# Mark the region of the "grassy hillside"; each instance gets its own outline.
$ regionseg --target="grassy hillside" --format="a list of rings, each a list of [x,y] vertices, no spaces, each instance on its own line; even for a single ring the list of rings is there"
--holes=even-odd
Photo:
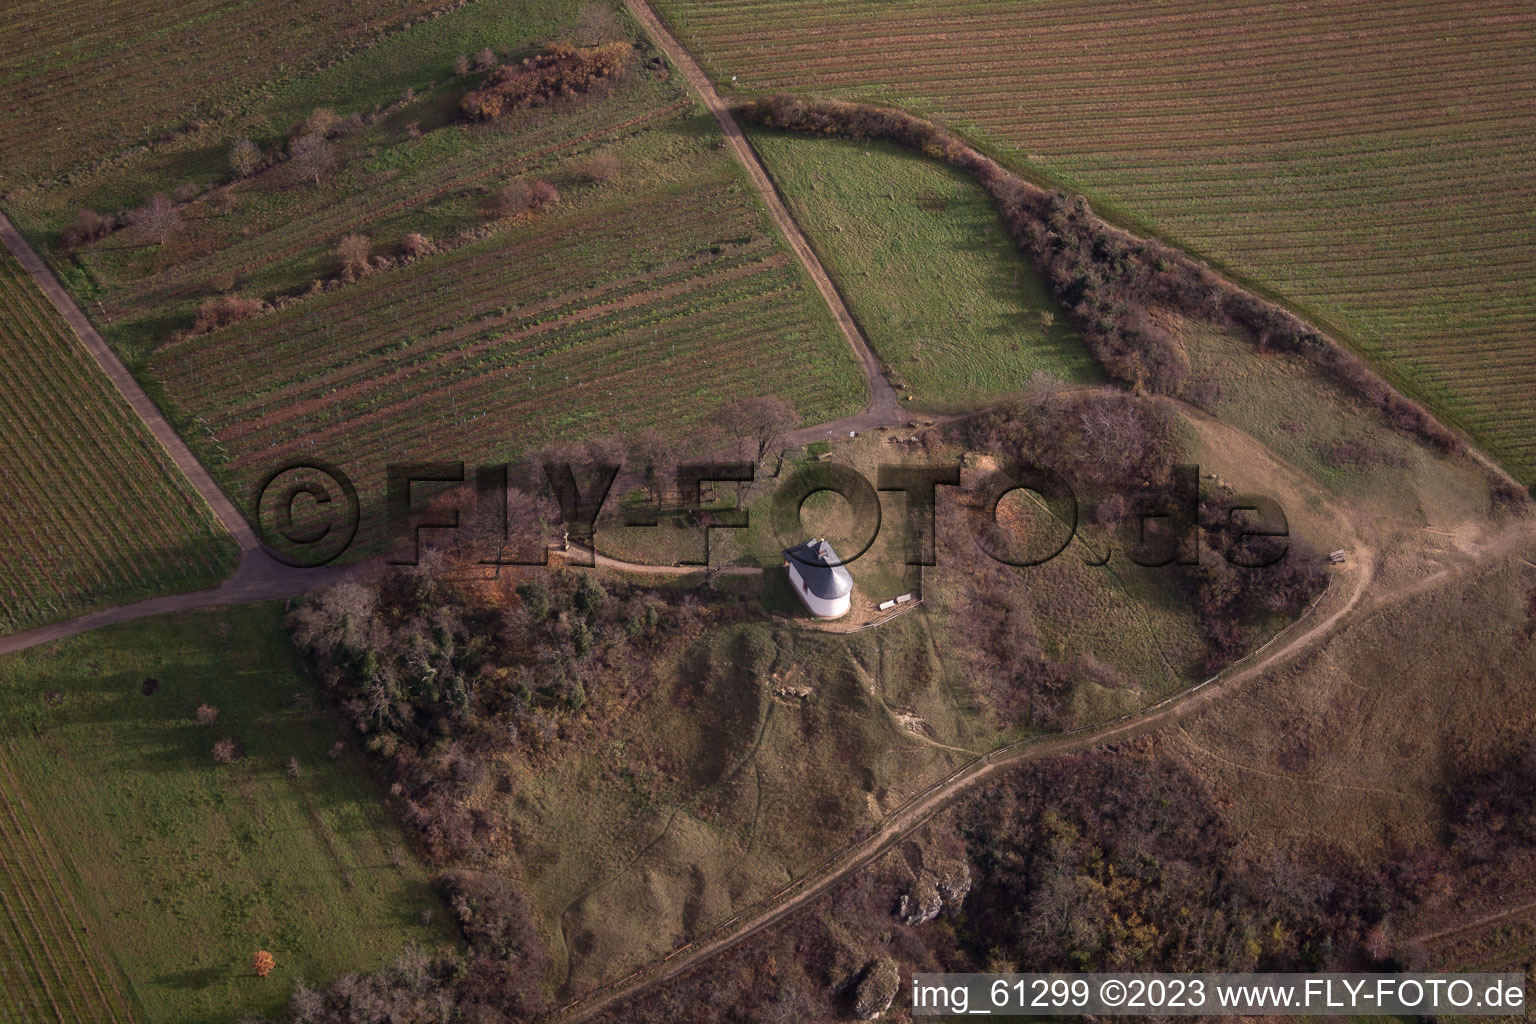
[[[0,251],[0,391],[7,396],[0,410],[0,479],[0,518],[6,525],[0,533],[0,634],[170,590],[190,590],[213,584],[234,568],[237,549],[202,500],[141,423],[65,323],[8,252]]]
[[[1012,4],[970,0],[881,6],[878,17],[858,1],[753,0],[724,6],[694,0],[662,0],[661,9],[712,74],[740,91],[803,90],[902,105],[969,131],[1014,164],[1088,195],[1099,206],[1165,235],[1262,286],[1339,333],[1415,394],[1467,428],[1528,480],[1536,476],[1535,274],[1524,183],[1530,179],[1536,66],[1528,59],[1533,10],[1508,1],[1468,8],[1445,0],[1406,0],[1391,4],[1331,0],[1306,7],[1242,6],[1215,15],[1196,1]]]
[[[70,1020],[107,1019],[210,1024],[278,1011],[298,978],[317,981],[376,966],[409,942],[432,946],[450,939],[441,907],[339,725],[312,705],[315,693],[282,632],[280,606],[262,605],[139,622],[104,630],[0,660],[0,844],[4,988],[28,1020],[50,1019],[53,1004]],[[216,763],[212,746],[226,736],[244,747],[244,755],[232,764]],[[257,949],[273,952],[278,968],[264,981],[250,972]],[[219,710],[213,725],[200,723],[195,713],[204,703]],[[141,692],[147,676],[160,684],[152,696]]]
[[[1022,389],[1036,370],[1073,382],[1098,379],[1097,368],[1029,265],[1008,238],[984,192],[962,172],[890,145],[804,138],[773,131],[754,131],[751,139],[879,355],[910,390],[917,405],[927,408],[966,408]]]

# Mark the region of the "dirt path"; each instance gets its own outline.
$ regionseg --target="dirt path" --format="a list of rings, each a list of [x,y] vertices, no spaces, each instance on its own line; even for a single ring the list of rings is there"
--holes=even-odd
[[[32,280],[64,318],[89,353],[129,404],[132,409],[210,507],[220,522],[236,541],[243,553],[258,549],[259,541],[250,526],[143,390],[136,380],[78,308],[62,285],[5,216],[0,213],[0,239],[23,266]]]
[[[867,380],[870,391],[870,404],[863,413],[813,430],[837,433],[893,424],[903,416],[898,399],[877,358],[809,242],[792,217],[759,158],[730,112],[729,104],[720,97],[705,72],[663,24],[645,0],[626,0],[626,6],[677,70],[681,72],[715,118],[731,150],[747,172],[754,187],[760,193],[770,215],[821,294]]]
[[[555,1019],[572,1022],[589,1020],[614,1004],[685,972],[787,918],[906,838],[961,794],[1022,763],[1062,755],[1137,736],[1180,720],[1226,691],[1290,659],[1328,636],[1359,604],[1375,575],[1375,555],[1344,511],[1323,499],[1324,507],[1336,516],[1355,556],[1353,565],[1336,573],[1331,586],[1307,614],[1254,653],[1218,675],[1147,708],[1104,724],[1064,735],[1020,741],[983,755],[916,795],[885,818],[874,834],[845,848],[777,894],[741,912],[705,936],[621,980],[564,1006]],[[1198,425],[1207,439],[1235,444],[1295,487],[1322,497],[1318,488],[1242,432],[1207,416]]]
[[[1062,755],[1129,738],[1176,723],[1229,690],[1285,662],[1326,639],[1353,616],[1369,612],[1405,593],[1366,596],[1377,573],[1379,553],[1359,529],[1355,511],[1329,498],[1316,483],[1243,431],[1170,398],[1150,399],[1174,406],[1193,425],[1205,443],[1260,467],[1282,501],[1313,504],[1340,525],[1339,545],[1350,551],[1351,565],[1335,572],[1330,588],[1302,618],[1255,652],[1216,676],[1152,706],[1098,727],[1054,737],[1022,741],[980,757],[920,793],[887,817],[871,836],[844,849],[776,895],[742,911],[710,933],[629,976],[568,1004],[555,1017],[563,1021],[587,1021],[611,1006],[693,968],[787,918],[906,838],[961,794],[1025,762]],[[1506,554],[1536,534],[1536,523],[1518,521],[1480,545],[1474,562],[1436,577],[1435,583],[1443,586],[1466,574],[1487,558]]]
[[[0,638],[0,655],[103,627],[144,617],[216,606],[295,596],[318,586],[336,582],[358,568],[295,569],[267,556],[254,530],[163,416],[133,376],[74,303],[65,289],[7,218],[0,214],[0,239],[21,264],[35,284],[64,318],[81,343],[206,503],[240,548],[242,558],[235,574],[216,587],[194,592],[169,595],[102,610]]]
[[[363,565],[309,569],[291,569],[276,562],[261,552],[247,553],[237,574],[215,587],[192,592],[169,595],[105,609],[75,618],[0,637],[0,656],[104,627],[142,618],[219,606],[239,604],[297,596],[317,587],[336,583],[367,570]]]
[[[1478,931],[1511,918],[1536,910],[1536,901],[1529,901],[1492,913],[1488,914],[1448,927],[1414,936],[1413,941],[1426,944],[1465,933]]]
[[[614,571],[644,575],[681,576],[709,572],[726,575],[749,575],[763,573],[763,568],[754,566],[736,566],[713,568],[700,565],[664,565],[628,562],[595,552],[584,544],[571,543],[569,552],[562,552],[557,548],[552,548],[550,553],[555,558],[573,565],[578,564],[571,556],[579,554],[594,562],[597,567],[610,569]]]

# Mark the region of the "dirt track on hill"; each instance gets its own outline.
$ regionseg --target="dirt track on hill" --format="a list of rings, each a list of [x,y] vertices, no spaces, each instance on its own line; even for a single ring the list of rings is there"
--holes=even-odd
[[[912,834],[959,795],[1020,764],[1128,739],[1177,721],[1213,700],[1217,695],[1276,666],[1326,638],[1358,607],[1375,576],[1378,554],[1359,529],[1352,512],[1327,497],[1318,486],[1244,432],[1172,399],[1151,399],[1179,407],[1207,443],[1231,451],[1264,468],[1283,501],[1316,501],[1341,527],[1336,543],[1350,551],[1351,565],[1335,573],[1330,587],[1307,613],[1257,651],[1213,677],[1145,709],[1101,725],[1062,735],[1021,741],[989,752],[914,796],[883,820],[874,833],[844,849],[778,894],[745,909],[707,935],[618,981],[567,1004],[553,1019],[568,1022],[589,1020],[613,1005],[690,970],[790,916]]]
[[[1473,561],[1418,584],[1383,591],[1370,585],[1377,579],[1378,553],[1361,533],[1351,513],[1323,497],[1324,507],[1340,518],[1352,564],[1335,574],[1328,590],[1307,613],[1257,651],[1216,676],[1150,707],[1099,726],[1057,736],[1027,740],[994,750],[919,793],[885,818],[872,835],[847,847],[779,893],[741,911],[715,930],[620,980],[573,1000],[548,1019],[566,1023],[590,1020],[619,1003],[689,971],[793,915],[905,839],[960,795],[1024,763],[1076,752],[1135,737],[1175,723],[1206,706],[1223,693],[1257,677],[1320,644],[1357,617],[1462,578],[1496,557],[1506,556],[1536,539],[1536,521],[1518,521],[1480,543]],[[1235,445],[1237,451],[1262,458],[1284,489],[1306,479],[1237,429],[1208,417],[1194,421],[1206,439]],[[1429,940],[1503,919],[1505,912],[1422,937]],[[1313,485],[1305,491],[1322,496]]]

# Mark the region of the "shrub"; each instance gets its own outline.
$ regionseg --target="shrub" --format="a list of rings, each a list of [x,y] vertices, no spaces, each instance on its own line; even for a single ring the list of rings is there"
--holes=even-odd
[[[475,71],[486,71],[492,69],[496,64],[496,57],[494,52],[490,47],[486,47],[475,53],[474,64]]]
[[[601,183],[616,179],[619,175],[621,167],[618,157],[610,151],[601,151],[592,154],[577,162],[573,168],[573,174],[577,179],[591,183]]]
[[[523,180],[514,180],[491,194],[486,200],[482,208],[486,218],[494,220],[514,216],[528,210],[532,203],[532,188]]]
[[[219,708],[206,704],[202,704],[196,709],[195,716],[197,721],[201,724],[211,726],[216,722],[219,715]]]
[[[454,74],[460,76],[468,74],[471,69],[471,63],[468,55],[460,54],[455,59],[453,66]]]
[[[371,244],[365,236],[358,234],[348,234],[339,241],[336,251],[340,275],[347,280],[353,280],[367,273],[370,268]]]
[[[534,183],[529,190],[528,197],[528,204],[531,209],[542,211],[557,205],[560,198],[559,193],[553,184],[545,180],[541,180]]]
[[[408,234],[400,241],[400,254],[410,259],[429,254],[435,249],[432,243],[425,235],[413,232]]]
[[[317,135],[323,137],[328,137],[335,133],[342,123],[342,118],[329,108],[316,107],[308,117],[296,124],[289,134],[295,138],[307,135]]]
[[[505,962],[542,965],[544,956],[537,929],[525,898],[515,885],[499,875],[474,871],[461,870],[446,873],[438,880],[438,884],[465,938],[479,955]]]
[[[66,248],[74,248],[100,239],[111,233],[116,225],[114,218],[104,216],[89,208],[79,210],[61,235],[61,244]]]
[[[203,334],[231,324],[258,316],[267,310],[267,304],[259,299],[227,295],[207,299],[199,306],[192,328],[194,334]]]
[[[566,43],[559,43],[517,65],[498,68],[481,88],[466,94],[460,108],[471,117],[484,120],[493,119],[508,111],[544,104],[558,97],[586,92],[603,80],[616,76],[627,64],[634,50],[628,42],[613,42],[594,47],[576,47]]]
[[[243,755],[243,749],[237,741],[228,737],[223,737],[215,742],[212,749],[212,755],[215,761],[221,764],[230,764],[240,759]]]

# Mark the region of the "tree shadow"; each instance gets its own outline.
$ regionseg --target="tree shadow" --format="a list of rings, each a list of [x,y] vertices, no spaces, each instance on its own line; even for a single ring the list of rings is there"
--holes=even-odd
[[[199,990],[204,989],[221,980],[227,973],[226,969],[218,966],[211,966],[158,975],[155,979],[156,983],[175,989],[188,990]]]

